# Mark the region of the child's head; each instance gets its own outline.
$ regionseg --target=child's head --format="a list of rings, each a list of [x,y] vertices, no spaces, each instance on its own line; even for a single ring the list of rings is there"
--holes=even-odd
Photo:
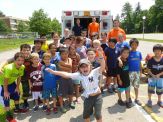
[[[157,44],[153,46],[153,51],[155,55],[155,56],[160,57],[161,57],[163,50],[163,46],[161,44]]]
[[[31,46],[28,44],[22,44],[20,47],[20,51],[24,56],[25,58],[29,58],[29,57],[31,53]]]
[[[67,47],[62,47],[58,50],[60,51],[60,55],[62,60],[67,60],[68,59],[69,51]]]
[[[41,40],[42,38],[42,43],[44,44],[45,43],[47,38],[46,39],[46,34],[42,34],[40,37]]]
[[[121,50],[121,56],[123,59],[127,59],[128,58],[130,49],[127,47],[123,47]]]
[[[87,30],[82,30],[81,35],[82,37],[86,37],[87,35]]]
[[[64,31],[64,37],[68,37],[70,33],[70,30],[67,28],[65,28]]]
[[[56,43],[50,43],[48,47],[50,52],[52,55],[56,53],[57,49],[56,45],[54,44]]]
[[[46,64],[44,65],[49,65],[50,63],[51,58],[51,54],[49,53],[44,53],[43,55],[43,59],[42,57],[44,63]]]
[[[88,76],[91,71],[92,67],[91,69],[91,62],[87,59],[81,59],[79,63],[79,71],[82,75],[87,76]]]
[[[14,62],[16,66],[16,68],[19,68],[23,65],[24,61],[24,54],[20,52],[17,52],[14,56]]]
[[[40,61],[38,53],[32,53],[31,56],[31,62],[35,65],[37,65],[39,62]]]
[[[107,33],[106,32],[102,32],[101,35],[102,40],[106,40],[107,38]]]
[[[131,49],[131,50],[136,51],[137,48],[139,44],[139,42],[136,38],[132,38],[129,42]]]
[[[84,43],[84,38],[80,36],[79,35],[76,39],[76,45],[77,49],[78,47],[82,47]]]
[[[93,48],[89,48],[89,50],[88,48],[86,52],[87,54],[88,59],[91,63],[92,62],[95,60],[96,53],[96,50]]]
[[[123,42],[124,40],[124,35],[121,33],[119,33],[118,36],[118,40],[119,42]]]
[[[35,50],[41,50],[41,47],[43,43],[43,39],[39,38],[37,38],[34,40]]]
[[[109,39],[109,47],[111,48],[115,48],[115,46],[117,42],[118,41],[114,38],[110,38],[112,39]]]
[[[51,35],[51,37],[54,42],[54,43],[58,43],[59,38],[59,34],[55,32],[52,32]]]
[[[98,49],[101,45],[100,41],[96,39],[96,40],[93,41],[93,48],[97,49],[97,47]]]
[[[65,39],[63,43],[66,47],[69,47],[71,45],[71,41],[72,42],[70,37],[69,37],[65,38]]]
[[[69,48],[69,54],[76,54],[76,49],[74,45],[71,45]]]

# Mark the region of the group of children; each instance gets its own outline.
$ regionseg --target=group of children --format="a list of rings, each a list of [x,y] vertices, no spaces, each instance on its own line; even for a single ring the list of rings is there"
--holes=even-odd
[[[95,116],[98,121],[102,121],[101,108],[102,110],[102,98],[101,94],[104,88],[107,88],[109,92],[118,92],[118,105],[125,106],[128,108],[132,107],[132,100],[130,94],[130,87],[133,86],[135,91],[135,98],[134,102],[139,105],[141,105],[141,103],[138,99],[141,74],[141,63],[142,57],[141,52],[137,51],[137,48],[140,42],[135,38],[131,39],[129,43],[125,41],[121,32],[118,36],[119,40],[112,38],[107,41],[107,34],[103,33],[101,34],[104,39],[100,40],[99,39],[91,40],[87,39],[83,31],[83,36],[76,37],[72,36],[66,37],[62,43],[60,43],[58,33],[52,33],[53,43],[47,45],[45,37],[41,37],[34,40],[34,46],[31,52],[31,46],[27,44],[20,45],[20,52],[16,53],[13,60],[11,59],[3,63],[4,67],[0,67],[0,84],[3,88],[1,93],[7,113],[7,120],[11,120],[13,117],[10,112],[9,103],[10,99],[15,100],[15,107],[14,112],[21,113],[27,112],[29,107],[28,100],[31,91],[32,97],[35,102],[33,109],[35,113],[39,108],[40,99],[44,103],[42,108],[48,116],[51,112],[51,108],[53,108],[53,112],[57,114],[58,110],[57,103],[59,104],[61,113],[65,113],[67,110],[64,103],[64,98],[67,98],[68,105],[71,109],[75,109],[73,98],[75,92],[75,102],[80,103],[79,98],[81,90],[82,92],[81,96],[84,101],[84,108],[83,117],[87,122],[94,109]],[[149,99],[147,104],[150,108],[152,105],[151,96],[155,91],[155,86],[158,97],[158,105],[163,108],[163,102],[161,98],[163,91],[163,56],[162,58],[163,47],[160,43],[153,47],[154,56],[147,63],[149,73],[148,88],[148,93]],[[20,90],[20,84],[21,82],[23,91],[22,98],[24,101],[23,108],[19,108]],[[126,101],[122,101],[121,93],[125,91],[126,97]],[[103,74],[106,76],[106,81],[104,86],[101,85],[104,80]],[[52,97],[53,103],[53,107],[51,107],[49,103]],[[110,85],[113,81],[114,85]]]

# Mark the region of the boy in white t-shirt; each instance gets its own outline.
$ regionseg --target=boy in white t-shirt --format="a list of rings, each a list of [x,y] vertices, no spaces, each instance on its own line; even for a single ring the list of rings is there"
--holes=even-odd
[[[99,47],[98,51],[99,55],[98,60],[99,58],[100,67],[96,68],[92,70],[92,67],[90,61],[87,59],[82,59],[79,63],[79,72],[74,73],[70,73],[59,71],[54,71],[48,68],[46,70],[51,73],[55,75],[57,75],[61,76],[65,78],[70,78],[74,80],[78,79],[79,80],[81,81],[82,86],[84,90],[82,96],[84,99],[84,106],[83,117],[85,120],[85,122],[91,121],[90,120],[90,116],[93,112],[93,108],[95,111],[94,111],[97,122],[102,122],[102,117],[101,112],[103,100],[102,101],[101,91],[99,85],[99,78],[102,73],[105,69],[105,61],[102,52],[103,52],[101,47],[100,49]]]

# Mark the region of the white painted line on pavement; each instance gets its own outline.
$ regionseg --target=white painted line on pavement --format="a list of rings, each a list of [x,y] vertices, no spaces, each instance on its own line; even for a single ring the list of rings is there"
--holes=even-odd
[[[135,108],[141,113],[142,113],[142,114],[146,119],[148,122],[155,122],[155,120],[153,120],[149,114],[140,106],[136,104],[133,102]]]

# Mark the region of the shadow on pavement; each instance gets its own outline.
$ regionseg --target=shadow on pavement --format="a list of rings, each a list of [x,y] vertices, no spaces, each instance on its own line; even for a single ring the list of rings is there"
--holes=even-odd
[[[108,112],[111,114],[120,113],[124,113],[126,110],[126,106],[121,106],[116,103],[112,106],[108,107]]]

